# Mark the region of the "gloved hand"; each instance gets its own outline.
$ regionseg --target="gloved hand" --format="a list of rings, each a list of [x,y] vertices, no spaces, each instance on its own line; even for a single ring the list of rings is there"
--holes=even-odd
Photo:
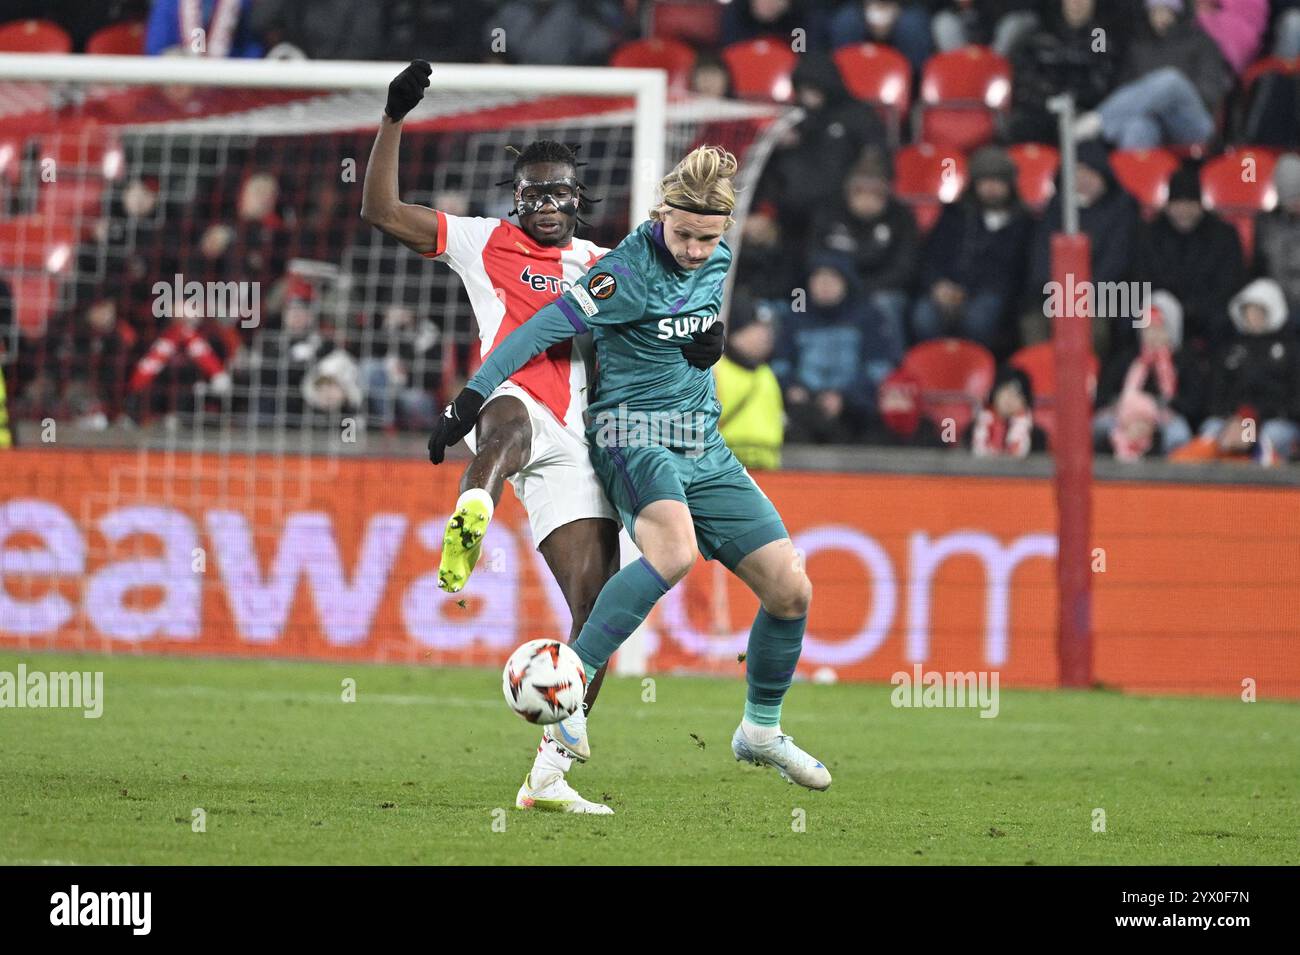
[[[472,430],[485,399],[475,391],[465,388],[445,409],[435,424],[427,446],[431,463],[436,464],[442,463],[445,457],[446,448],[459,442]]]
[[[428,62],[423,60],[414,60],[390,83],[385,111],[392,120],[399,121],[412,109],[422,101],[424,90],[428,87],[432,68]]]
[[[707,329],[693,333],[692,342],[681,345],[682,354],[690,364],[697,368],[706,369],[715,364],[722,356],[725,342],[725,336],[722,322],[716,322]]]

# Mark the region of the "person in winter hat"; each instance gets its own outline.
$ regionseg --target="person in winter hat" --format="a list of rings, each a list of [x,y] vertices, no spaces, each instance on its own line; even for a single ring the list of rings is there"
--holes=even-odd
[[[1158,442],[1155,446],[1156,453],[1167,453],[1187,443],[1192,437],[1191,422],[1199,421],[1206,395],[1207,381],[1200,356],[1182,348],[1183,326],[1183,308],[1177,298],[1165,289],[1155,291],[1140,323],[1139,342],[1120,351],[1103,367],[1097,389],[1098,412],[1094,418],[1094,439],[1099,451],[1116,447],[1111,439],[1125,397],[1132,392],[1140,392],[1154,401]]]
[[[1273,181],[1277,194],[1277,208],[1258,214],[1255,225],[1255,256],[1254,271],[1257,276],[1270,278],[1278,282],[1284,292],[1290,316],[1300,315],[1300,156],[1291,153],[1280,156],[1274,168]]]
[[[1229,310],[1237,335],[1217,356],[1209,410],[1211,415],[1202,425],[1198,441],[1186,448],[1188,460],[1203,457],[1251,457],[1266,464],[1294,456],[1300,431],[1300,346],[1288,321],[1285,299],[1279,284],[1269,279],[1256,279],[1239,292],[1230,303]]]

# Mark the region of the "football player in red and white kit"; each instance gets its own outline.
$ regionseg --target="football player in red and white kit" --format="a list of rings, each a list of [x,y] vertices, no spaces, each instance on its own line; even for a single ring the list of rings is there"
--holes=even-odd
[[[527,512],[534,540],[558,583],[571,613],[570,640],[578,635],[605,581],[619,569],[618,524],[589,461],[583,421],[592,356],[589,334],[539,354],[486,399],[475,430],[465,441],[476,454],[461,478],[461,493],[447,528],[439,573],[440,587],[452,593],[464,588],[494,509],[507,479]],[[396,183],[401,121],[421,100],[432,70],[428,62],[414,61],[390,85],[385,112],[365,173],[362,218],[420,254],[452,266],[463,281],[477,321],[484,357],[509,333],[566,290],[608,250],[574,236],[579,211],[586,206],[572,149],[553,141],[535,141],[516,156],[513,183],[517,225],[505,219],[456,216],[400,200]],[[587,760],[586,713],[593,704],[604,675],[604,668],[591,681],[581,711],[546,729],[533,766],[515,802],[519,807],[602,814],[612,812],[607,805],[586,801],[564,781],[574,759]],[[702,368],[714,364],[722,353],[722,338],[718,331],[684,347],[687,359]]]

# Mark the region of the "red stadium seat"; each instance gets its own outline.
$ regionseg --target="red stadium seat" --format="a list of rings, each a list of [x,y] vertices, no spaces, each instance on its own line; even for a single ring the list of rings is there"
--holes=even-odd
[[[968,176],[966,157],[959,151],[927,144],[906,146],[896,154],[894,165],[894,190],[899,199],[910,205],[920,227],[925,231],[933,226],[942,210],[942,204],[956,200],[965,188]]]
[[[1055,178],[1059,165],[1059,151],[1052,146],[1030,143],[1011,146],[1008,151],[1017,168],[1017,185],[1022,200],[1035,211],[1041,211],[1053,197],[1055,190]]]
[[[761,38],[732,44],[722,50],[721,55],[731,74],[734,91],[739,98],[789,102],[793,96],[791,78],[798,55],[791,50],[788,44],[780,41]]]
[[[1241,82],[1243,91],[1249,91],[1255,82],[1266,74],[1291,75],[1300,74],[1300,58],[1288,59],[1270,56],[1259,59],[1249,65],[1243,74]]]
[[[885,117],[895,144],[899,141],[901,124],[910,107],[911,83],[911,68],[906,58],[892,47],[867,43],[843,46],[834,52],[833,58],[845,86],[853,97],[877,106]]]
[[[1179,160],[1173,153],[1163,149],[1146,150],[1117,150],[1110,155],[1111,168],[1120,184],[1141,206],[1148,218],[1158,209],[1163,206],[1167,198],[1169,179],[1179,165]]]
[[[4,281],[10,286],[14,304],[14,319],[19,328],[38,334],[44,333],[48,319],[53,310],[55,303],[56,282],[48,275],[8,275]]]
[[[680,40],[696,47],[714,47],[718,44],[723,8],[716,0],[656,0],[650,4],[651,29],[649,34],[655,38]]]
[[[1201,170],[1202,199],[1207,209],[1212,209],[1238,229],[1246,262],[1250,262],[1253,252],[1254,218],[1258,212],[1271,210],[1277,203],[1277,196],[1272,177],[1277,155],[1268,149],[1245,148],[1222,155],[1206,163]]]
[[[980,46],[967,46],[962,49],[936,54],[927,61],[922,72],[921,89],[921,116],[916,138],[921,141],[950,145],[968,151],[990,141],[996,132],[997,120],[1009,107],[1012,73],[1009,61],[988,48]]]
[[[1024,347],[1010,357],[1009,363],[1022,370],[1029,376],[1034,396],[1034,419],[1051,440],[1054,434],[1056,385],[1056,359],[1053,345],[1050,341]],[[1090,397],[1095,394],[1100,362],[1094,354],[1089,354],[1088,390]]]
[[[918,344],[905,354],[901,367],[915,376],[921,386],[921,412],[941,429],[945,419],[952,418],[959,435],[969,426],[976,411],[984,402],[995,378],[995,361],[990,351],[977,343],[953,338],[944,338]]]
[[[70,225],[36,214],[31,214],[0,221],[0,267],[57,273],[62,271],[70,264],[75,244],[76,232]]]
[[[27,20],[13,21],[0,25],[0,52],[21,53],[45,53],[66,54],[72,51],[72,40],[63,29],[53,22],[35,19]]]
[[[691,72],[696,59],[695,51],[689,46],[678,41],[654,38],[630,42],[619,47],[614,53],[609,64],[616,67],[639,68],[658,68],[666,71],[670,89],[683,90],[688,86]]]
[[[102,28],[90,37],[86,45],[87,54],[108,55],[145,55],[145,24],[139,22],[117,24]]]

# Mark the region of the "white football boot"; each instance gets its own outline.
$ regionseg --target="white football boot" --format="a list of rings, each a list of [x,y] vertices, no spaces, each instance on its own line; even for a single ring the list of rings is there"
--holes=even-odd
[[[588,814],[613,814],[613,809],[607,805],[586,800],[567,783],[562,773],[554,771],[543,776],[534,786],[531,772],[527,775],[517,795],[515,803],[517,809],[534,809],[542,811]]]
[[[579,707],[572,715],[556,723],[547,725],[544,731],[544,737],[555,743],[560,749],[580,762],[586,762],[590,756],[590,749],[587,730],[587,719],[584,705]]]
[[[758,766],[770,765],[776,767],[781,776],[787,780],[813,790],[827,790],[831,783],[831,775],[822,763],[795,745],[790,735],[779,735],[767,743],[754,743],[745,734],[742,727],[738,727],[732,738],[732,750],[736,760],[749,762]]]

